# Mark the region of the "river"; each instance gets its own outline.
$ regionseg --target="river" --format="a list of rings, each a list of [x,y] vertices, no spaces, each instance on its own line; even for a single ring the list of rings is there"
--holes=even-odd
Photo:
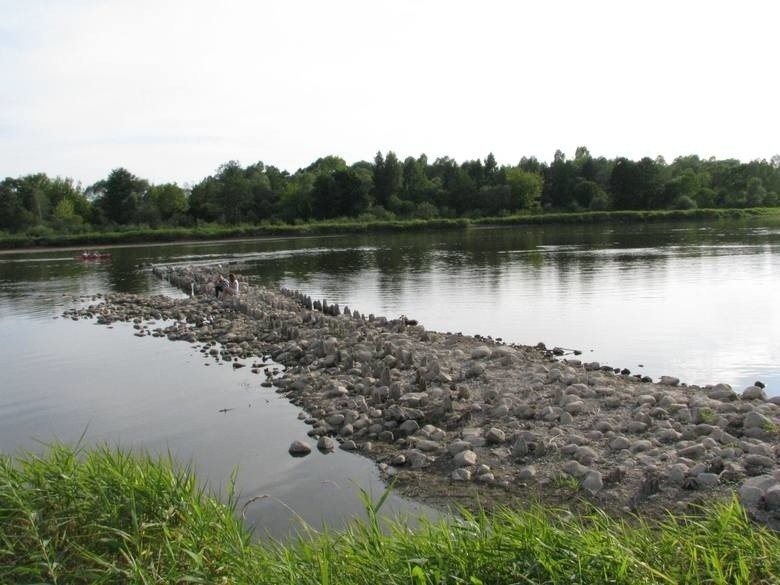
[[[522,344],[544,344],[582,352],[578,359],[598,362],[655,378],[670,374],[689,384],[729,383],[738,391],[758,380],[766,384],[768,395],[780,395],[780,225],[764,221],[715,223],[490,228],[416,234],[390,234],[114,247],[108,261],[79,262],[73,250],[0,253],[0,452],[37,449],[49,441],[107,443],[171,454],[180,462],[190,463],[215,492],[223,492],[233,471],[248,524],[259,532],[283,537],[301,525],[341,524],[359,510],[359,488],[379,497],[384,487],[372,462],[344,452],[293,459],[285,452],[292,439],[305,439],[307,427],[298,419],[298,411],[247,369],[209,366],[196,347],[163,339],[134,337],[130,325],[106,327],[59,317],[79,297],[114,291],[182,295],[141,267],[150,263],[242,263],[241,274],[254,284],[289,287],[371,314],[416,318],[429,329],[482,335]],[[430,510],[395,496],[388,501],[389,513],[432,514]]]

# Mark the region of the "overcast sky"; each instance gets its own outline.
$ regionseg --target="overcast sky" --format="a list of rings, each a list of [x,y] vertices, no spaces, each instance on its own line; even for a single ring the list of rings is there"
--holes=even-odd
[[[523,155],[550,161],[557,148],[572,156],[577,145],[586,145],[595,156],[663,156],[669,161],[681,154],[743,159],[768,158],[780,151],[780,3],[773,1],[610,1],[306,0],[267,1],[193,0],[0,0],[0,178],[37,172],[72,177],[87,186],[120,165],[153,182],[196,183],[230,159],[247,165],[261,160],[292,172],[329,153],[352,162],[372,159],[377,150],[393,150],[401,158],[427,153],[430,160],[446,155],[461,161],[494,154],[500,164],[516,164]]]

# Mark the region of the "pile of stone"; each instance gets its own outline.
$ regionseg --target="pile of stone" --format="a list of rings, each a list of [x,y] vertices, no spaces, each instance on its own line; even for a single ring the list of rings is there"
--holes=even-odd
[[[271,383],[302,409],[316,447],[326,452],[338,447],[376,459],[382,471],[410,494],[441,501],[474,497],[504,503],[519,499],[565,500],[584,498],[612,511],[689,510],[691,504],[730,497],[736,492],[752,515],[774,527],[780,526],[780,397],[768,398],[761,382],[738,393],[724,383],[702,387],[681,384],[678,378],[664,376],[657,382],[595,363],[555,355],[544,347],[509,345],[488,339],[431,331],[404,317],[390,320],[317,301],[296,291],[264,289],[243,283],[241,298],[224,303],[213,298],[213,274],[206,268],[156,267],[154,272],[192,295],[188,300],[115,294],[106,296],[102,303],[67,313],[72,318],[94,317],[100,322],[132,321],[139,336],[154,335],[200,344],[201,351],[217,360],[256,360],[252,371],[259,371],[268,358],[285,368]],[[290,447],[293,455],[305,455],[311,447],[303,440]]]

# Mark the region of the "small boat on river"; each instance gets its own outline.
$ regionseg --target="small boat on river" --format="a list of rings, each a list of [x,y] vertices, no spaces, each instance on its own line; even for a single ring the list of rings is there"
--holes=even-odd
[[[111,253],[104,253],[92,251],[85,251],[75,258],[76,260],[87,261],[109,259],[111,258]]]

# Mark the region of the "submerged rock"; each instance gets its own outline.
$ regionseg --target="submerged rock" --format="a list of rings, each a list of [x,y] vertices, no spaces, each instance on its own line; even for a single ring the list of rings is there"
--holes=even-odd
[[[292,442],[288,450],[289,453],[294,457],[302,457],[308,455],[311,451],[311,447],[306,443],[302,441],[297,440]]]

